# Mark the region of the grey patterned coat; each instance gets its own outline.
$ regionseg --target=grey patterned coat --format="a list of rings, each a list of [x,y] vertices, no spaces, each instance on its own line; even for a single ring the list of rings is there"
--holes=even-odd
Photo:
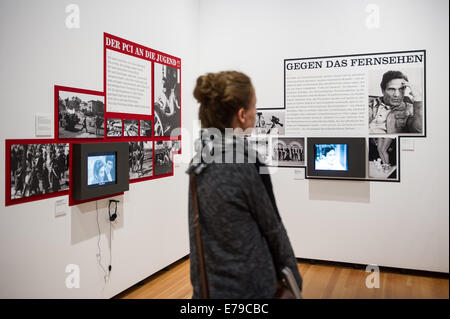
[[[277,278],[283,266],[289,266],[293,272],[299,287],[302,288],[302,279],[298,271],[296,260],[287,234],[277,210],[271,186],[269,174],[262,178],[258,171],[260,163],[220,163],[217,157],[224,154],[225,143],[234,144],[236,154],[236,144],[243,143],[243,139],[237,138],[238,142],[222,139],[222,149],[215,153],[215,160],[208,164],[192,164],[186,173],[195,173],[198,195],[201,233],[210,298],[273,298],[276,291]],[[189,218],[191,281],[194,290],[193,298],[201,298],[201,278],[198,262],[191,189],[189,195]]]

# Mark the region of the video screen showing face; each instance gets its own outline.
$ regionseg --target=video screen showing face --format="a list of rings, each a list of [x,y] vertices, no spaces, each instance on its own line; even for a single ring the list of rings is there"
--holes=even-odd
[[[87,180],[88,184],[88,187],[95,187],[107,185],[116,183],[116,153],[104,153],[100,154],[88,154],[88,176]]]
[[[349,170],[348,169],[348,144],[314,144],[315,152],[315,170],[345,171]]]

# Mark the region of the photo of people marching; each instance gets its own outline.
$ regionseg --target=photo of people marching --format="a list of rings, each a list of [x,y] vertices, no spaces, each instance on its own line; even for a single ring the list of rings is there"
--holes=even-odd
[[[69,144],[15,144],[11,146],[10,163],[11,187],[11,199],[16,199],[61,191],[69,189]]]

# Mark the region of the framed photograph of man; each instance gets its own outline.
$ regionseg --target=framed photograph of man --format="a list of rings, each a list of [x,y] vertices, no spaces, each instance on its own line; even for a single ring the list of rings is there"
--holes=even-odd
[[[153,176],[153,141],[139,141],[137,142],[128,142],[129,148],[129,180],[142,178],[149,177]]]
[[[256,115],[256,120],[255,124],[254,135],[268,134],[275,135],[285,135],[285,111],[283,110],[262,109],[258,109]]]
[[[425,121],[424,76],[424,67],[396,68],[392,65],[389,69],[372,69],[368,71],[369,88],[369,105],[368,114],[369,134],[372,135],[400,135],[425,136]]]
[[[28,142],[24,140],[6,140],[7,156],[7,173],[6,177],[9,181],[7,189],[6,204],[13,204],[16,202],[24,202],[28,199],[33,200],[32,198],[43,198],[57,196],[69,190],[69,143],[49,143],[44,140],[32,140]]]
[[[107,137],[121,137],[122,135],[122,120],[120,119],[116,119],[108,118],[107,121]]]
[[[96,138],[104,138],[105,132],[105,101],[103,92],[93,91],[59,86],[55,86],[55,131],[59,139],[73,139]]]
[[[398,167],[398,145],[396,136],[381,136],[379,137],[369,137],[369,152],[368,156],[369,166],[368,164],[369,179],[384,180],[399,180]]]
[[[172,141],[155,141],[155,175],[164,175],[172,173],[173,171]]]
[[[124,128],[123,135],[126,137],[137,137],[139,132],[138,127],[138,120],[134,119],[124,119],[123,122]]]
[[[180,85],[180,72],[178,69],[157,63],[154,63],[154,70],[154,136],[174,136],[174,130],[177,130],[175,136],[182,135],[179,131],[181,124]]]
[[[140,120],[140,136],[147,137],[153,136],[152,135],[152,127],[151,120]]]
[[[284,166],[301,167],[305,166],[305,139],[302,137],[273,137],[271,142],[272,146],[272,161],[271,165],[276,166]]]

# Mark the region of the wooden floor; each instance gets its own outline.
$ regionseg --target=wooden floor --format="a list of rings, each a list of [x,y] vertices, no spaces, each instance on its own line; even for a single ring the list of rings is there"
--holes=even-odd
[[[380,287],[370,289],[366,287],[366,279],[369,274],[363,269],[324,264],[312,264],[299,261],[298,266],[303,279],[303,297],[316,299],[367,298],[371,299],[382,298],[423,299],[421,298],[449,299],[449,282],[448,278],[406,274],[384,271],[380,271]],[[146,279],[138,285],[134,286],[118,295],[114,298],[129,299],[189,299],[192,295],[189,271],[189,259],[183,259],[170,266],[167,270],[163,270]]]

